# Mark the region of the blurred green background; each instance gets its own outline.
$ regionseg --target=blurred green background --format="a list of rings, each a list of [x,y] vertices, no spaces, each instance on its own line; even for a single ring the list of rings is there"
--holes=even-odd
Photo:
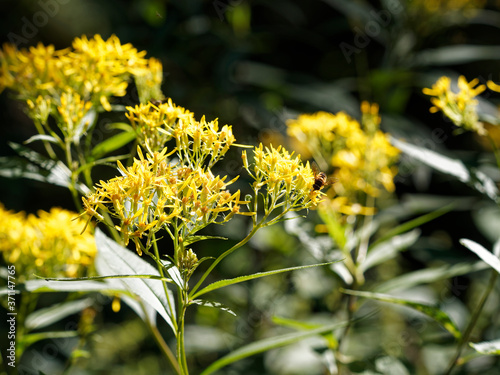
[[[460,157],[466,164],[482,167],[481,161],[488,156],[488,148],[469,132],[454,137],[452,124],[441,115],[429,113],[430,101],[420,92],[442,75],[476,77],[484,84],[489,79],[499,82],[500,34],[499,1],[434,2],[443,8],[429,10],[427,1],[381,1],[377,2],[337,0],[312,1],[186,0],[178,1],[144,0],[121,1],[74,0],[1,1],[1,42],[16,42],[21,49],[40,42],[66,48],[76,36],[100,34],[105,39],[113,34],[162,61],[164,69],[164,93],[176,103],[194,112],[197,117],[218,118],[221,123],[232,125],[237,140],[242,143],[287,143],[285,120],[301,113],[321,110],[332,112],[344,111],[357,118],[361,99],[379,103],[383,130],[418,145]],[[232,287],[214,294],[213,299],[226,304],[238,314],[237,318],[209,308],[193,309],[188,317],[190,322],[204,327],[192,329],[187,344],[195,353],[192,369],[204,368],[221,354],[258,338],[283,331],[271,322],[272,314],[300,319],[328,315],[328,306],[334,304],[336,283],[319,269]],[[396,183],[396,197],[416,212],[457,199],[461,203],[455,211],[423,226],[421,239],[395,263],[380,270],[382,277],[435,264],[475,258],[457,244],[459,238],[466,237],[488,246],[500,232],[498,207],[486,201],[476,192],[448,176],[436,173],[403,155]],[[118,314],[111,311],[110,300],[103,299],[103,313],[98,315],[91,360],[82,359],[82,368],[73,374],[163,374],[166,367],[139,319],[125,305]],[[298,241],[280,226],[262,232],[250,245],[235,254],[220,266],[219,273],[225,277],[306,263],[311,256]],[[31,212],[56,206],[75,210],[68,190],[31,181],[0,178],[0,201],[9,209]],[[239,362],[220,374],[322,374],[309,351],[304,348],[300,366],[293,364],[285,349]],[[5,91],[0,97],[0,156],[14,155],[8,141],[22,143],[36,131],[18,103]],[[66,353],[62,349],[53,357],[40,344],[27,354],[26,361],[40,360],[55,371]],[[447,294],[468,304],[472,286],[479,289],[482,278],[474,285],[468,276],[450,281],[458,286]],[[239,155],[224,160],[226,170],[220,172],[234,175],[240,172]],[[497,96],[486,92],[482,104],[486,112],[496,113]],[[240,225],[231,227],[231,238],[239,238],[248,229],[242,219]],[[130,106],[138,103],[132,87],[128,96],[116,101]],[[487,374],[496,374],[500,369],[498,362],[489,365]],[[492,336],[500,337],[499,319],[493,323]],[[202,250],[203,256],[219,250],[214,243],[214,248]],[[113,170],[102,170],[103,177],[112,177]],[[244,188],[247,181],[240,179],[238,188]],[[103,122],[116,120],[102,115]],[[488,171],[497,177],[499,171]]]

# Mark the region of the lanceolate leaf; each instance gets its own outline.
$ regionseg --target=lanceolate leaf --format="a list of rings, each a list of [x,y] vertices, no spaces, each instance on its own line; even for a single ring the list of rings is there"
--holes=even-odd
[[[26,329],[30,330],[43,328],[68,316],[80,312],[87,307],[93,304],[93,301],[90,297],[85,299],[60,303],[47,308],[37,310],[29,315],[26,319],[24,323]]]
[[[160,276],[158,271],[135,253],[125,249],[109,238],[101,231],[97,229],[95,235],[98,254],[96,261],[96,268],[101,275],[145,274]],[[175,309],[170,308],[166,297],[162,282],[156,280],[140,279],[113,279],[108,281],[123,283],[129,291],[139,296],[144,302],[148,304],[158,312],[174,330]],[[174,301],[172,293],[167,289],[172,303]]]
[[[400,276],[391,279],[377,286],[374,290],[375,292],[384,293],[395,290],[404,290],[418,285],[430,283],[437,281],[451,278],[462,275],[487,269],[488,266],[483,261],[479,261],[475,263],[462,263],[451,265],[447,265],[435,268],[424,269],[404,274]]]
[[[384,242],[377,245],[369,251],[366,258],[359,268],[363,272],[394,257],[399,252],[406,249],[414,243],[416,242],[420,235],[420,229],[415,229],[410,232],[397,236],[395,236]]]
[[[262,272],[250,275],[242,276],[236,278],[230,279],[221,280],[213,283],[195,293],[193,296],[189,297],[193,299],[214,290],[231,285],[250,280],[273,275],[286,272],[303,269],[314,267],[329,265],[335,262],[324,263],[311,265],[294,267],[277,270],[270,271],[266,272]]]
[[[478,191],[486,195],[495,202],[498,202],[499,192],[494,181],[481,171],[474,168],[467,168],[462,161],[445,156],[431,150],[391,138],[391,143],[408,155],[433,168],[443,173],[449,174],[466,183]]]
[[[230,309],[226,306],[221,303],[210,301],[198,299],[197,299],[190,302],[192,304],[200,305],[201,306],[217,308],[230,314],[234,316],[236,316],[236,314]]]
[[[69,187],[71,172],[61,161],[56,161],[49,159],[38,153],[20,145],[13,143],[8,144],[23,158],[13,157],[4,157],[0,158],[0,176],[11,178],[26,178],[64,187]],[[76,187],[81,194],[86,194],[90,191],[84,184],[77,184]]]
[[[477,255],[485,262],[499,273],[500,273],[500,259],[492,253],[490,252],[482,246],[475,242],[467,239],[461,239],[460,242],[462,245],[466,247]]]
[[[377,293],[362,291],[347,290],[341,289],[342,292],[348,294],[360,297],[368,298],[386,302],[398,304],[412,308],[428,316],[443,326],[447,330],[457,339],[461,338],[461,333],[453,321],[448,316],[448,315],[439,309],[437,307],[421,303],[406,300],[394,297],[389,295]]]
[[[335,329],[345,326],[348,323],[344,322],[321,327],[304,332],[295,332],[290,334],[286,334],[281,336],[273,337],[257,341],[233,351],[229,354],[216,361],[203,371],[200,375],[208,375],[232,363],[251,356],[260,353],[276,348],[283,347],[307,338],[328,333]]]
[[[94,159],[98,159],[124,146],[136,138],[136,133],[133,131],[128,131],[126,132],[122,132],[115,135],[111,137],[100,143],[93,148],[91,154]]]
[[[50,135],[46,134],[38,134],[31,137],[27,140],[22,143],[27,144],[28,144],[38,140],[42,141],[46,141],[52,143],[58,144],[59,143],[57,139]]]
[[[478,352],[485,355],[500,355],[500,339],[499,339],[492,341],[488,341],[477,343],[470,343],[468,344]]]
[[[183,243],[185,247],[186,246],[187,246],[198,241],[213,239],[226,240],[229,238],[218,236],[208,236],[198,235],[194,235],[186,238]]]

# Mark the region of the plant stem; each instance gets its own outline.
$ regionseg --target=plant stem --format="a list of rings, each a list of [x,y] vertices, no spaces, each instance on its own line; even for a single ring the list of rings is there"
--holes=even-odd
[[[157,244],[156,238],[154,233],[152,237],[153,239],[153,246],[155,254],[156,259],[155,260],[161,277],[163,278],[165,277],[163,269],[163,266],[160,261],[159,250]],[[174,313],[174,309],[171,302],[167,284],[164,280],[162,283],[163,285],[165,294],[170,312],[170,316],[176,330],[178,331],[178,327],[176,327],[176,322],[174,318],[172,318],[176,315]],[[178,333],[177,331],[176,334]]]
[[[227,256],[229,255],[237,249],[247,243],[256,232],[257,230],[261,228],[264,222],[267,218],[269,214],[268,212],[261,220],[258,224],[254,226],[252,230],[245,238],[229,249],[227,250],[214,261],[203,275],[195,286],[194,286],[189,295],[193,296],[206,278],[217,265],[219,263]]]
[[[462,352],[465,345],[469,340],[471,334],[478,320],[484,306],[488,298],[494,287],[497,280],[499,274],[494,270],[493,270],[487,287],[479,303],[473,313],[466,329],[460,340],[455,354],[450,363],[445,375],[450,375],[452,371],[457,364]]]

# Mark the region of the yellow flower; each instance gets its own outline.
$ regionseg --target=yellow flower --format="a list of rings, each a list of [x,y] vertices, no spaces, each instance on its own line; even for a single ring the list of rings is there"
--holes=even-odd
[[[81,136],[86,133],[91,124],[86,115],[92,107],[92,103],[84,101],[78,93],[69,90],[62,94],[60,100],[60,104],[56,107],[61,120],[56,122],[66,138],[73,139],[74,143],[77,144]]]
[[[309,164],[303,165],[300,159],[300,155],[294,156],[281,146],[274,148],[272,145],[264,148],[261,143],[259,146],[254,148],[254,164],[253,168],[249,165],[245,150],[242,154],[244,165],[250,175],[255,181],[253,184],[254,190],[257,192],[265,187],[267,192],[274,207],[284,206],[285,209],[298,210],[311,207],[316,205],[321,201],[322,193],[318,190],[314,190],[313,187],[315,180],[314,174]]]
[[[94,105],[100,105],[107,110],[111,110],[109,97],[125,95],[130,75],[145,75],[148,69],[148,60],[144,59],[145,51],[139,52],[130,44],[121,44],[118,38],[113,35],[105,42],[99,34],[90,39],[86,37],[76,38],[73,43],[73,49],[56,50],[52,45],[46,46],[39,44],[35,47],[18,50],[10,44],[5,44],[0,52],[0,91],[8,87],[17,93],[21,99],[35,101],[38,96],[50,97],[54,103],[59,103],[62,94],[68,91],[78,92],[84,101],[90,102]],[[151,68],[157,70],[157,65],[153,61]]]
[[[430,88],[424,88],[423,93],[432,97],[430,102],[434,105],[430,108],[430,112],[434,113],[441,111],[452,120],[455,125],[469,131],[474,131],[480,135],[486,135],[486,132],[481,122],[479,122],[477,111],[476,111],[478,103],[474,98],[485,90],[487,86],[483,85],[475,86],[479,83],[479,79],[475,79],[468,83],[464,76],[460,76],[458,80],[458,92],[456,93],[451,90],[451,80],[447,77],[442,77]]]
[[[91,271],[96,253],[95,241],[92,235],[87,233],[80,235],[83,221],[77,217],[75,213],[58,208],[52,208],[49,212],[39,211],[38,216],[8,211],[0,204],[0,249],[6,262],[16,265],[16,273],[23,279],[33,278],[32,274],[47,277],[71,277],[84,276]]]
[[[194,114],[188,110],[174,104],[170,98],[165,102],[157,105],[150,103],[137,105],[134,107],[127,107],[128,112],[126,116],[129,120],[132,126],[138,134],[140,143],[153,152],[161,150],[164,146],[174,135],[174,130],[182,126],[189,125],[194,119]]]
[[[148,101],[159,100],[163,100],[163,94],[161,90],[161,86],[163,79],[163,68],[161,62],[157,59],[151,57],[148,61],[147,69],[144,69],[141,73],[135,75],[135,81],[138,92],[139,99],[141,103],[147,103]]]
[[[193,169],[182,165],[172,165],[167,162],[167,148],[158,153],[144,155],[138,147],[139,158],[134,160],[133,166],[126,168],[118,161],[118,166],[122,176],[98,183],[95,192],[83,198],[85,212],[103,222],[103,217],[98,213],[98,209],[104,210],[119,221],[115,228],[122,233],[125,245],[132,239],[139,254],[150,245],[154,234],[163,228],[170,233],[172,228],[183,237],[191,235],[210,224],[227,222],[235,213],[239,213],[240,205],[247,202],[240,201],[240,192],[230,193],[226,188],[237,179],[226,182],[226,177],[214,176],[210,170]],[[144,237],[148,240],[145,246],[140,240]]]
[[[391,145],[388,136],[378,129],[381,121],[378,112],[378,105],[364,102],[361,104],[362,120],[361,124],[343,112],[335,114],[324,112],[300,115],[297,119],[288,121],[288,133],[309,150],[322,169],[335,168],[334,177],[338,180],[334,185],[335,192],[343,198],[340,212],[347,214],[369,214],[374,211],[359,204],[359,192],[375,197],[380,196],[382,188],[390,192],[394,191],[393,179],[398,170],[392,166],[397,160],[400,151]]]

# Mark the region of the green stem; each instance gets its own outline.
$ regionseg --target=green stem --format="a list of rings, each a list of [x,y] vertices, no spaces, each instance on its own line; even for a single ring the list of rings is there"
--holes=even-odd
[[[77,175],[75,173],[71,151],[71,143],[67,138],[65,141],[65,149],[66,161],[67,165],[71,172],[71,179],[69,187],[77,211],[82,211],[82,207],[79,198],[78,192],[76,188],[77,179]]]
[[[190,299],[194,295],[201,285],[206,278],[211,272],[223,259],[242,246],[248,242],[257,231],[259,229],[262,227],[264,222],[267,218],[270,212],[268,212],[261,220],[258,224],[254,226],[252,230],[245,238],[229,249],[227,250],[214,261],[203,275],[198,282],[193,288],[189,294]]]
[[[479,303],[473,313],[466,329],[460,340],[455,354],[450,363],[445,375],[450,375],[452,371],[458,363],[458,361],[465,345],[468,342],[472,332],[478,320],[484,306],[490,294],[494,288],[496,282],[499,274],[494,270],[493,270],[487,287]]]
[[[174,325],[174,329],[176,330],[176,336],[178,333],[178,328],[176,325],[176,321],[172,318],[175,316],[174,311],[168,290],[167,281],[162,282],[170,313],[171,320]],[[163,278],[165,277],[164,273],[163,266],[160,261],[159,248],[158,250],[157,242],[155,236],[155,234],[152,235],[153,241],[153,246],[155,254],[156,259],[155,260],[161,277]]]
[[[178,330],[177,341],[177,358],[179,362],[182,375],[188,375],[189,373],[186,357],[184,335],[185,331],[184,330],[185,314],[187,307],[186,300],[187,302],[187,295],[183,292],[183,296],[179,298],[182,300],[182,308],[179,314]]]
[[[48,141],[44,140],[42,142],[49,156],[52,160],[57,160],[57,156],[54,151],[52,147]],[[43,128],[43,124],[39,123],[39,121],[34,120],[34,123],[37,130],[39,134],[44,135],[46,135],[45,131]]]

